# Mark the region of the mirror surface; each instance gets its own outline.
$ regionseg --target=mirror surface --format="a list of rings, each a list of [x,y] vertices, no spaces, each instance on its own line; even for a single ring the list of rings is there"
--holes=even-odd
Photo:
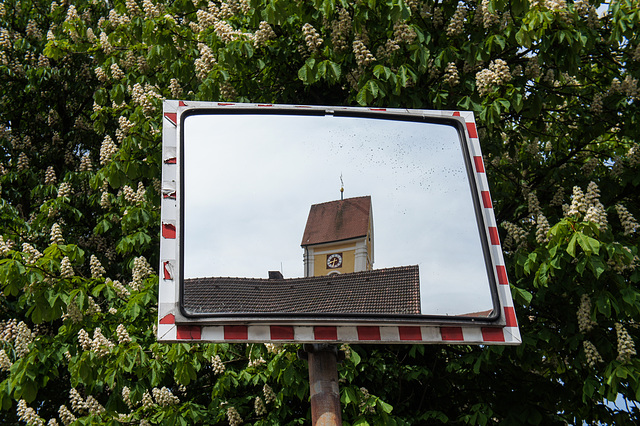
[[[493,307],[490,287],[460,137],[455,127],[444,124],[354,117],[244,114],[198,114],[188,115],[183,122],[183,249],[183,274],[185,290],[190,284],[189,279],[207,277],[241,277],[268,278],[268,271],[280,271],[285,278],[303,277],[305,273],[301,243],[311,205],[340,200],[341,179],[344,185],[344,198],[370,196],[373,220],[374,270],[418,264],[420,281],[420,314],[425,315],[468,315],[486,317]]]

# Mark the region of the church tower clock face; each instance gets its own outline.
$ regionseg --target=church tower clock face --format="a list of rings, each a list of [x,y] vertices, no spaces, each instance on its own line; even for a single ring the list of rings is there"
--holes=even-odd
[[[335,253],[327,256],[327,268],[331,269],[340,268],[342,265],[343,260],[342,255],[341,253]]]

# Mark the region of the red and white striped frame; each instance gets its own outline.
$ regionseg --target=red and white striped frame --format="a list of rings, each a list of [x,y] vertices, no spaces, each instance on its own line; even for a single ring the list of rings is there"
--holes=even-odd
[[[516,345],[522,342],[517,322],[505,266],[478,137],[476,123],[472,112],[367,108],[294,106],[278,105],[277,108],[320,108],[324,110],[348,110],[414,114],[422,116],[445,117],[461,117],[465,122],[476,183],[488,240],[501,312],[501,317],[495,326],[475,324],[463,325],[360,325],[356,323],[345,325],[306,325],[281,323],[273,324],[260,323],[243,325],[231,324],[202,325],[198,323],[180,320],[178,274],[179,268],[180,209],[177,191],[179,187],[179,151],[180,117],[182,112],[195,108],[267,108],[276,106],[269,104],[245,104],[181,101],[164,101],[161,231],[159,277],[158,342],[260,342],[293,343],[333,342],[338,343],[388,343],[445,344],[483,344]]]

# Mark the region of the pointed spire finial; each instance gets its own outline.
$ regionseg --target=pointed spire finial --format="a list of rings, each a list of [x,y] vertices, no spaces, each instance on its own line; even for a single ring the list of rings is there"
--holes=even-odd
[[[340,190],[341,196],[341,200],[343,200],[344,189],[344,185],[342,176],[342,172],[340,176],[341,186]]]

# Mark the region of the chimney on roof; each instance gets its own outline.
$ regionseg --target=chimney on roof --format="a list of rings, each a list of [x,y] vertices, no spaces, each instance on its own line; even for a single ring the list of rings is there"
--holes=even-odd
[[[284,278],[281,272],[279,271],[268,271],[269,279],[272,280],[278,279],[282,279]]]

